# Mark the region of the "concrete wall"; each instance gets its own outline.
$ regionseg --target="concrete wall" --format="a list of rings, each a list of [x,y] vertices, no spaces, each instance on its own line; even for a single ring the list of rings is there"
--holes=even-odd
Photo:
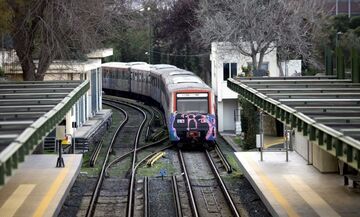
[[[302,61],[300,60],[288,60],[290,61],[281,62],[282,72],[283,70],[284,76],[288,77],[289,76],[301,76]]]
[[[296,131],[295,131],[293,135],[292,136],[291,140],[294,150],[299,154],[306,160],[310,160],[308,158],[308,144],[307,146],[308,141],[307,137],[305,137],[300,133]]]
[[[337,158],[327,152],[319,147],[318,145],[314,144],[312,146],[313,161],[312,162],[314,167],[318,169],[319,171],[324,173],[333,172],[338,172],[338,162]]]
[[[251,62],[251,58],[242,55],[231,46],[231,44],[222,42],[220,43],[212,43],[210,61],[211,59],[211,85],[214,92],[217,97],[218,119],[218,128],[221,133],[224,130],[235,130],[234,111],[236,109],[240,109],[237,104],[238,94],[227,87],[227,81],[224,81],[223,70],[223,63],[237,63],[237,71],[239,75],[242,71],[241,70],[241,66],[245,66],[249,62]],[[274,50],[264,57],[264,62],[269,62],[269,68],[270,76],[279,76],[279,70],[277,66],[276,49]],[[223,100],[227,100],[227,102],[223,103]]]
[[[325,173],[332,172],[337,172],[338,170],[338,159],[321,148],[315,143],[313,142],[309,142],[308,144],[308,138],[302,135],[302,133],[294,132],[296,133],[292,136],[291,141],[293,145],[294,150],[317,169],[321,172]],[[308,151],[309,148],[309,153]]]

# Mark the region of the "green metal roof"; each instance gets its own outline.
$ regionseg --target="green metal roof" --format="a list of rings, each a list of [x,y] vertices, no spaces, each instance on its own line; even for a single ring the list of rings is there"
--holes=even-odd
[[[62,120],[66,114],[78,100],[90,87],[89,81],[36,81],[32,82],[0,82],[0,185],[5,184],[5,177],[11,175],[12,169],[17,168],[19,162],[24,161],[25,155],[29,154],[40,141]]]
[[[332,77],[257,77],[255,78],[243,78],[229,79],[227,84],[229,88],[238,93],[240,97],[244,98],[262,110],[291,127],[296,129],[320,147],[360,171],[360,83],[352,83],[351,80],[341,79],[336,79]]]

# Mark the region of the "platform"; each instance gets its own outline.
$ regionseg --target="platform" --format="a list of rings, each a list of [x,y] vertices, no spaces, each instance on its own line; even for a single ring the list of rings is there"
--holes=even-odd
[[[322,174],[309,164],[299,155],[295,152],[289,152],[289,162],[286,162],[286,157],[284,152],[266,152],[263,156],[265,161],[260,161],[260,152],[236,152],[235,154],[240,162],[243,172],[261,198],[268,209],[273,216],[304,216],[308,217],[317,216],[322,216],[326,217],[333,216],[341,216],[352,217],[359,216],[360,210],[360,190],[345,186],[343,176],[336,174]]]
[[[19,165],[19,169],[15,170],[14,174],[0,190],[0,217],[24,217],[57,216],[62,204],[66,197],[80,170],[82,159],[82,155],[63,155],[65,164],[65,168],[56,168],[57,155],[31,155],[26,157],[25,162]]]
[[[100,127],[102,127],[105,122],[110,118],[112,114],[112,110],[110,109],[104,109],[98,112],[81,126],[82,127],[77,128],[75,135],[76,138],[88,138],[92,136]]]

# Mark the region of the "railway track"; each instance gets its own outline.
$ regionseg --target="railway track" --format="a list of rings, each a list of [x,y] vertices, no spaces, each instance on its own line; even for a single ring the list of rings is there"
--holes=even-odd
[[[116,109],[118,109],[124,113],[125,119],[119,126],[116,132],[113,136],[111,140],[111,144],[109,145],[107,153],[99,174],[99,176],[90,201],[89,206],[86,212],[86,216],[93,216],[95,212],[97,201],[99,197],[100,191],[102,187],[104,179],[106,178],[107,171],[112,167],[125,158],[131,156],[132,160],[131,159],[132,163],[129,170],[131,171],[129,182],[127,205],[127,209],[126,216],[133,216],[133,203],[135,180],[135,174],[137,166],[144,160],[141,160],[137,165],[137,152],[155,146],[164,142],[168,139],[164,138],[156,142],[142,146],[143,147],[138,147],[142,130],[145,124],[147,115],[145,111],[133,105],[126,103],[122,103],[118,101],[108,100],[103,103]],[[139,111],[143,115],[143,119],[139,126],[134,139],[134,146],[132,150],[122,155],[117,157],[109,162],[109,156],[113,147],[115,141],[120,131],[128,121],[128,115],[125,110],[113,104],[120,104],[124,106],[130,107]],[[97,156],[102,145],[99,145],[95,150],[93,156]],[[93,158],[89,161],[92,162]],[[96,157],[94,161],[96,161]]]
[[[190,202],[192,215],[195,217],[200,216],[234,216],[239,217],[240,215],[231,196],[226,187],[224,182],[219,174],[218,169],[211,155],[207,149],[202,152],[183,152],[179,149],[179,157],[181,164],[183,174],[186,184]],[[220,161],[224,161],[224,165],[229,164],[223,159]],[[227,204],[227,207],[223,207],[222,204]],[[220,149],[215,152],[221,153]],[[225,170],[229,171],[231,170],[227,169]]]
[[[118,134],[128,120],[128,116],[127,112],[123,109],[119,107],[115,106],[111,104],[106,104],[120,111],[124,114],[125,118],[119,125],[111,140],[110,144],[105,155],[105,158],[98,177],[95,188],[91,197],[88,209],[87,208],[86,217],[88,217],[93,216],[94,212],[95,206],[96,201],[99,195],[100,190],[103,180],[105,176],[105,171],[106,165],[108,161],[111,150],[115,140]]]
[[[179,151],[175,148],[170,146],[158,146],[167,142],[168,138],[162,138],[157,141],[148,143],[161,137],[159,125],[164,122],[160,110],[146,111],[148,119],[145,123],[142,115],[129,105],[135,106],[134,100],[121,101],[122,99],[112,97],[103,99],[105,105],[122,108],[127,113],[113,112],[117,115],[116,122],[124,123],[122,127],[111,126],[111,132],[114,136],[109,135],[95,148],[89,161],[94,167],[91,174],[81,177],[89,180],[88,184],[82,189],[88,189],[83,196],[84,199],[78,201],[91,201],[80,205],[81,216],[97,216],[131,216],[160,217],[175,216],[179,217],[186,216],[204,216],[208,217],[223,216],[239,216],[237,209],[241,212],[241,216],[252,216],[247,212],[248,207],[257,214],[258,210],[253,210],[251,204],[258,203],[256,197],[242,196],[240,188],[243,184],[229,180],[240,177],[237,169],[233,169],[226,159],[217,145],[207,151],[192,150],[188,151]],[[148,169],[144,167],[139,168],[144,161],[163,149],[167,149],[166,155],[154,169]],[[162,179],[159,175],[159,168],[168,168],[168,174]],[[220,176],[227,177],[226,184],[232,189],[230,194]],[[142,109],[154,109],[140,103]],[[140,123],[143,123],[144,130],[139,130]],[[145,141],[152,132],[151,140]],[[96,186],[93,193],[90,186]],[[261,213],[267,213],[262,208]],[[233,171],[236,171],[231,175],[227,175]],[[232,202],[231,195],[236,202]],[[136,149],[132,147],[137,143]],[[111,139],[111,145],[108,144]],[[135,136],[138,138],[136,142]],[[99,172],[99,176],[95,178]]]

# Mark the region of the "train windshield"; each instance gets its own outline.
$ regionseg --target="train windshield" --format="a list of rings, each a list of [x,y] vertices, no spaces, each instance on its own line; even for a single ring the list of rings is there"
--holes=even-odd
[[[208,94],[206,93],[187,93],[185,94],[177,94],[177,112],[180,113],[208,113]]]

